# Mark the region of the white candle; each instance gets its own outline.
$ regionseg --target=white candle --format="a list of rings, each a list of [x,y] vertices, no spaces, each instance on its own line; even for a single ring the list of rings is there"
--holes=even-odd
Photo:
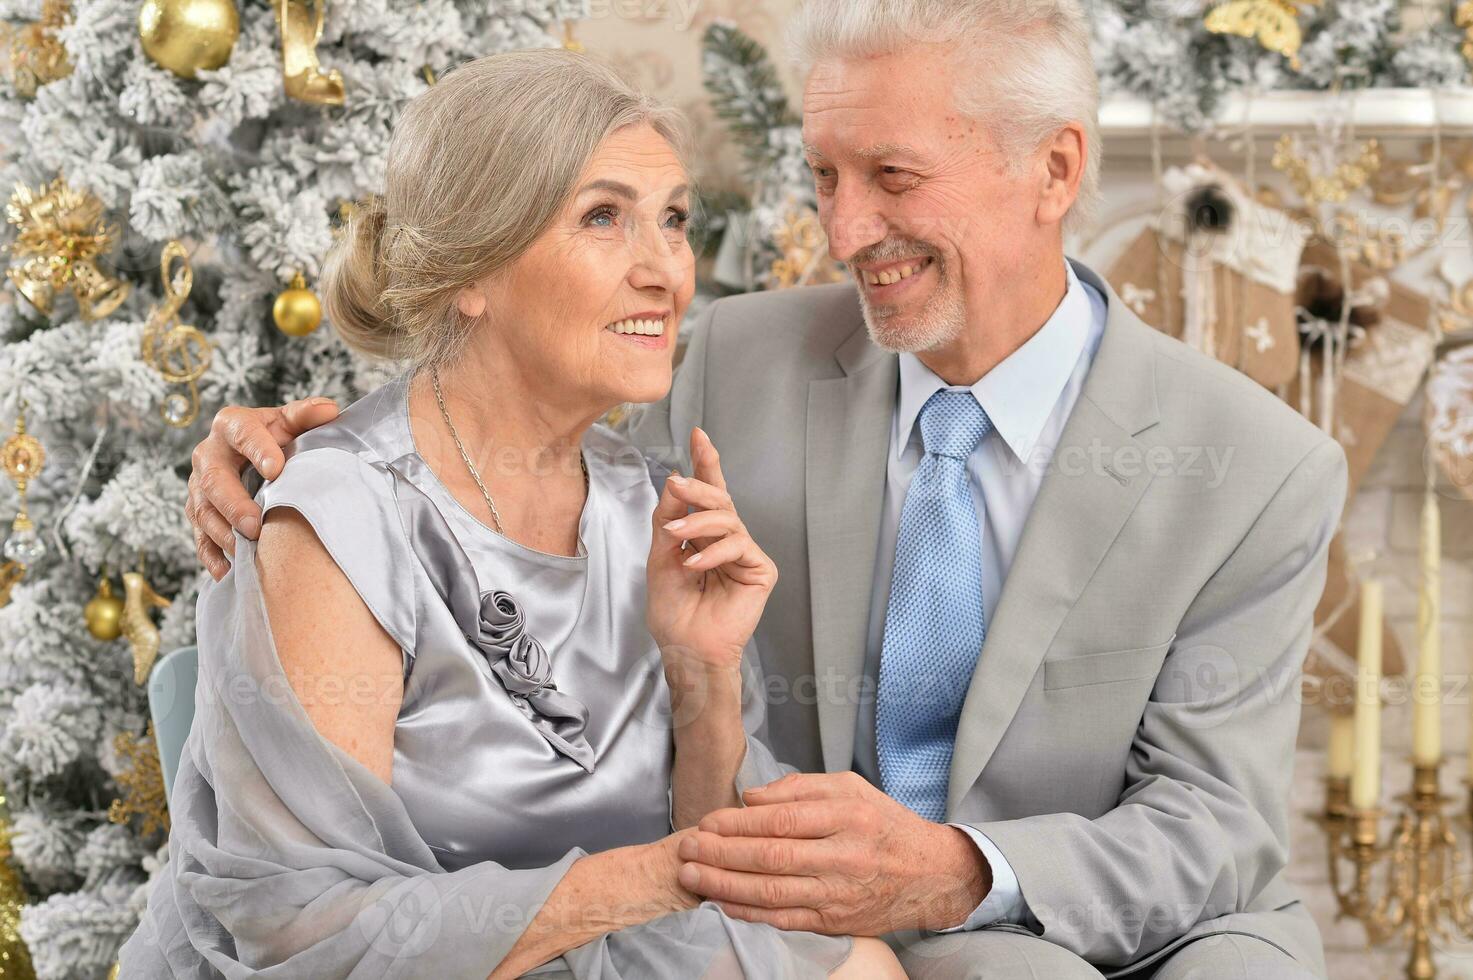
[[[1421,519],[1421,537],[1420,541],[1421,575],[1418,611],[1419,650],[1413,708],[1413,759],[1417,766],[1435,766],[1441,757],[1440,708],[1443,679],[1440,654],[1440,514],[1435,494],[1430,489],[1425,496]]]
[[[1357,809],[1372,809],[1379,803],[1380,717],[1381,702],[1379,690],[1382,656],[1382,617],[1383,595],[1381,582],[1370,580],[1363,582],[1360,593],[1360,613],[1356,699],[1354,722],[1354,762],[1351,786],[1351,806]]]
[[[1354,753],[1354,720],[1352,714],[1341,712],[1330,712],[1329,717],[1330,724],[1327,769],[1327,773],[1331,778],[1348,779],[1352,774]]]

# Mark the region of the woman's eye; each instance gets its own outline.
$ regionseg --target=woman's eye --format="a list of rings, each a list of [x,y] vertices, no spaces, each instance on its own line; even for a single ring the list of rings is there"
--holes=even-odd
[[[679,208],[672,208],[669,213],[671,215],[667,221],[667,227],[679,230],[685,228],[689,220],[690,214],[688,210]]]
[[[597,227],[612,227],[616,214],[615,209],[606,205],[595,209],[585,216],[585,223]],[[607,218],[607,224],[600,220]]]

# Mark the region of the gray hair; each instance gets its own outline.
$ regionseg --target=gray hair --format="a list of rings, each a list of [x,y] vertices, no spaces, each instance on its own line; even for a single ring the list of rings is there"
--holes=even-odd
[[[408,103],[394,126],[387,153],[384,193],[371,196],[356,208],[323,264],[322,288],[327,316],[347,343],[369,355],[412,361],[416,366],[443,362],[459,350],[473,321],[458,310],[456,293],[513,263],[550,225],[576,189],[574,185],[606,136],[627,126],[647,123],[668,140],[682,162],[689,159],[686,131],[681,113],[644,96],[603,62],[560,48],[504,52],[460,64]]]
[[[826,58],[859,58],[892,53],[912,44],[956,43],[958,56],[970,62],[972,81],[957,93],[957,108],[986,125],[1000,145],[1011,173],[1018,176],[1026,159],[1068,122],[1078,121],[1085,130],[1087,157],[1077,197],[1063,221],[1065,231],[1081,230],[1093,223],[1098,213],[1101,152],[1098,121],[1099,85],[1090,46],[1090,25],[1079,0],[806,0],[788,29],[790,58],[805,76],[815,63]]]

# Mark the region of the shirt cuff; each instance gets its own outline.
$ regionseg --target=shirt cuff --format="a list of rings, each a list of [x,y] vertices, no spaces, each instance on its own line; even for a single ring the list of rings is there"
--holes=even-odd
[[[1016,874],[1001,853],[989,838],[976,828],[960,823],[947,824],[964,831],[978,847],[991,869],[992,886],[983,901],[964,922],[956,926],[932,931],[942,933],[974,930],[998,922],[1025,924],[1026,908]]]

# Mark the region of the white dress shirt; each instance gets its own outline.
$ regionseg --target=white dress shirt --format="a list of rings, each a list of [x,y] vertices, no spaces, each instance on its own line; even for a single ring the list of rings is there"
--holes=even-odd
[[[888,458],[882,519],[873,586],[865,664],[868,691],[875,691],[902,506],[913,474],[924,454],[918,416],[930,396],[941,389],[971,391],[993,424],[968,460],[967,469],[981,532],[982,581],[985,622],[990,624],[1029,513],[1050,460],[1081,389],[1104,330],[1107,306],[1102,294],[1080,280],[1066,258],[1066,293],[1052,315],[1032,337],[969,388],[948,385],[909,353],[899,356],[899,384]],[[992,870],[992,888],[982,903],[958,929],[973,929],[999,920],[1023,924],[1031,918],[1012,868],[991,841],[973,828],[954,823],[976,842]],[[854,768],[876,786],[881,785],[876,752],[874,699],[861,702],[856,728]]]

